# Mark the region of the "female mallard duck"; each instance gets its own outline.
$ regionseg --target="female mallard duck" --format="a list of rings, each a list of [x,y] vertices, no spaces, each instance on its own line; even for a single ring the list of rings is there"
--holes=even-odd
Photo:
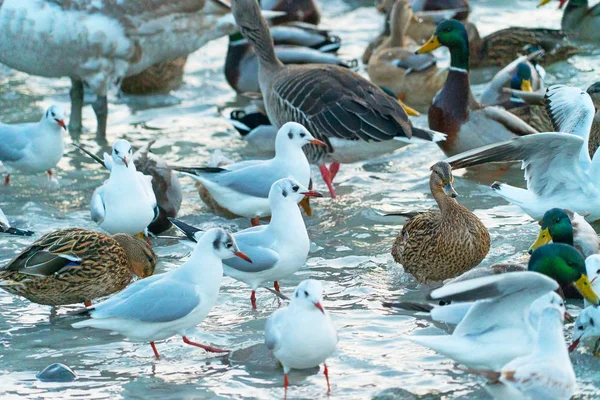
[[[153,275],[157,258],[151,248],[144,242],[130,235],[122,234],[110,236],[97,232],[74,228],[60,230],[47,234],[36,241],[6,265],[0,269],[0,287],[10,293],[22,296],[35,303],[56,306],[83,302],[87,305],[91,304],[91,300],[112,294],[125,288],[132,278],[132,273],[142,278]]]
[[[31,236],[35,233],[27,230],[23,230],[15,228],[10,225],[8,220],[2,210],[1,208],[0,210],[0,233],[11,234],[19,236]]]
[[[418,54],[430,52],[441,46],[445,46],[449,48],[451,56],[451,64],[447,79],[442,89],[434,98],[428,112],[429,128],[447,134],[446,141],[437,143],[446,155],[453,155],[482,146],[530,134],[537,133],[537,131],[509,112],[499,107],[486,107],[477,102],[472,95],[469,80],[469,42],[466,30],[463,24],[455,20],[448,20],[439,24],[434,35],[427,43],[417,50]]]
[[[332,196],[335,196],[332,182],[341,162],[355,162],[391,152],[405,144],[406,140],[414,137],[427,141],[444,140],[439,133],[413,127],[404,110],[395,99],[385,93],[378,87],[355,72],[333,65],[285,65],[277,58],[267,25],[255,0],[235,0],[232,5],[233,14],[240,31],[253,45],[259,60],[259,82],[269,120],[278,128],[290,121],[300,123],[328,146],[320,149],[313,145],[308,145],[305,149],[310,162],[320,164],[320,170]],[[334,163],[329,169],[324,165],[328,158]]]
[[[394,6],[390,17],[391,35],[381,45],[370,58],[367,70],[371,81],[381,87],[387,88],[397,97],[411,106],[425,108],[429,106],[435,94],[442,88],[447,76],[447,69],[441,69],[437,67],[435,57],[430,54],[424,54],[418,55],[414,54],[414,49],[410,50],[406,46],[406,29],[410,23],[412,13],[409,0],[397,0]]]
[[[531,246],[529,250],[530,254],[538,248],[551,242],[556,243],[563,243],[573,246],[581,252],[585,258],[600,253],[600,239],[589,223],[580,215],[569,210],[554,208],[547,211],[540,222],[540,231],[536,240]]]
[[[396,262],[401,263],[407,273],[411,273],[419,282],[440,281],[453,278],[478,265],[486,256],[490,247],[490,237],[488,231],[479,219],[473,213],[462,206],[455,199],[457,194],[453,186],[454,180],[450,166],[447,162],[440,161],[431,167],[430,190],[439,207],[440,211],[432,211],[416,215],[405,224],[401,232],[397,237],[392,249],[392,254]]]
[[[590,157],[587,144],[595,113],[594,105],[589,95],[580,89],[561,85],[556,85],[548,88],[546,95],[546,106],[557,132],[565,133],[540,133],[482,147],[447,159],[454,169],[473,166],[491,162],[522,161],[527,183],[527,190],[496,182],[491,186],[494,191],[511,203],[516,205],[533,218],[539,220],[549,208],[557,208],[568,209],[586,217],[588,221],[600,220],[600,183],[597,178],[598,170],[597,151],[593,161]]]
[[[559,0],[559,10],[566,4],[561,22],[561,29],[570,37],[583,40],[595,40],[600,39],[600,32],[598,29],[600,22],[600,4],[597,4],[589,9],[588,0]],[[542,0],[537,7],[550,3],[553,0]]]
[[[148,95],[158,93],[166,93],[178,87],[183,82],[183,75],[187,59],[187,55],[171,60],[167,60],[154,65],[135,75],[127,77],[122,81],[120,88],[123,93],[134,95]]]

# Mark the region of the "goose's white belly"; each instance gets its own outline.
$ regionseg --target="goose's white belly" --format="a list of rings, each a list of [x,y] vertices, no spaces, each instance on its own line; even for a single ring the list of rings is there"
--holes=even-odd
[[[329,138],[334,150],[334,152],[329,156],[336,161],[342,163],[350,163],[372,159],[392,152],[399,148],[406,146],[408,143],[396,140],[390,140],[375,142],[376,141],[367,142],[360,140],[349,140],[334,138]]]

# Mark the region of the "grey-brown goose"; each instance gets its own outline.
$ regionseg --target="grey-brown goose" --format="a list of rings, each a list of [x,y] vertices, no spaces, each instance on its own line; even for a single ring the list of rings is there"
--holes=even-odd
[[[278,128],[288,121],[298,122],[306,127],[313,135],[327,144],[326,148],[320,149],[314,146],[307,146],[307,156],[310,162],[319,164],[322,176],[329,189],[331,196],[335,197],[332,181],[339,168],[339,162],[354,162],[391,152],[413,137],[430,141],[444,140],[442,134],[413,127],[406,113],[394,98],[386,94],[379,88],[356,73],[334,65],[284,65],[275,55],[273,42],[265,20],[261,15],[257,0],[232,0],[232,11],[240,32],[253,44],[259,59],[259,82],[269,120]],[[325,161],[333,161],[330,169],[325,166]]]

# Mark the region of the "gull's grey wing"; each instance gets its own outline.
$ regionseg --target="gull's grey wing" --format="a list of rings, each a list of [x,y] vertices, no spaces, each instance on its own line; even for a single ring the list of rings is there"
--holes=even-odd
[[[266,235],[256,234],[256,229],[252,229],[252,233],[244,231],[233,235],[240,250],[246,254],[253,261],[250,263],[237,257],[231,258],[223,261],[224,264],[231,268],[244,272],[261,272],[273,268],[279,261],[279,254],[267,247],[271,243],[265,243]]]
[[[185,282],[166,279],[152,282],[142,289],[119,301],[100,303],[92,313],[92,318],[118,318],[138,320],[143,322],[156,323],[174,321],[184,317],[194,310],[200,303],[201,299],[193,284]]]
[[[24,128],[18,129],[12,126],[0,123],[0,161],[5,162],[14,162],[20,160],[25,154],[27,148],[31,143],[27,136],[24,133]]]
[[[91,202],[91,218],[95,223],[101,224],[105,218],[105,214],[106,210],[105,211],[104,194],[104,186],[101,186],[95,190]]]
[[[265,327],[265,344],[270,350],[275,351],[279,348],[280,344],[281,334],[280,330],[284,319],[286,309],[280,309],[273,313],[267,320]]]

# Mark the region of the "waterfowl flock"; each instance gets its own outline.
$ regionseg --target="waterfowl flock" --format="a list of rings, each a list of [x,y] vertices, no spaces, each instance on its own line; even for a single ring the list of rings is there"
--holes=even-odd
[[[0,364],[5,374],[32,372],[20,363],[60,361],[81,372],[79,393],[92,395],[95,375],[108,373],[114,366],[132,378],[157,379],[178,398],[190,397],[162,376],[168,363],[184,369],[201,364],[184,380],[199,398],[413,398],[421,394],[455,398],[550,399],[595,398],[600,347],[600,239],[593,224],[600,219],[598,84],[586,79],[568,79],[557,66],[572,72],[580,58],[594,56],[598,7],[581,0],[559,0],[560,27],[513,26],[479,35],[478,0],[380,0],[356,11],[380,18],[360,48],[346,53],[345,39],[359,28],[336,25],[327,5],[314,0],[171,0],[0,1],[0,63],[29,77],[69,78],[67,85],[57,86],[34,117],[9,117],[0,126],[0,159],[4,179],[0,196],[0,303]],[[213,112],[192,106],[186,77],[203,84]],[[202,47],[219,48],[218,80],[191,71],[197,61],[216,64]],[[166,101],[152,110],[156,120],[134,102]],[[128,397],[154,398],[144,384]],[[184,99],[173,115],[167,111],[177,95]],[[20,393],[16,382],[0,396]],[[219,99],[219,90],[226,90],[236,101]],[[123,104],[131,106],[130,118],[123,119]],[[320,367],[325,379],[310,378]],[[10,99],[11,85],[0,81]],[[83,109],[91,103],[94,116]],[[175,346],[176,336],[187,346]]]

